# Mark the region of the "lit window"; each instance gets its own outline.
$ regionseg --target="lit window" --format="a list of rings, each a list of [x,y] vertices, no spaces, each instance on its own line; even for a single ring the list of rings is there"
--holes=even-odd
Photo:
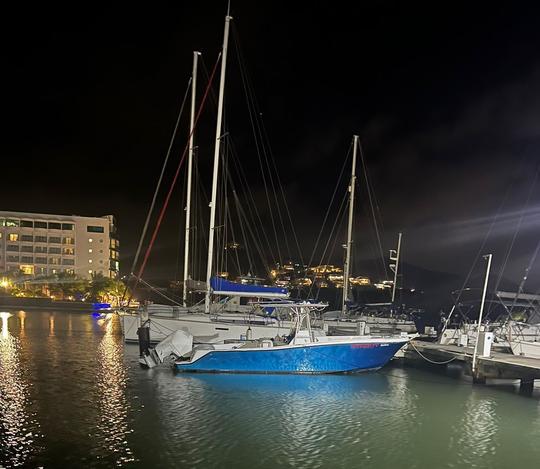
[[[94,252],[92,251],[94,250],[90,248],[88,251],[90,253]]]
[[[87,273],[92,274],[93,271],[91,269],[87,271],[89,272]]]
[[[75,244],[75,241],[73,237],[64,237],[63,240],[63,244],[67,244],[71,245]]]
[[[88,241],[91,243],[93,242],[93,239],[91,238],[90,237]]]
[[[89,263],[92,263],[93,262],[92,259],[89,259]]]
[[[34,275],[34,266],[32,265],[22,265],[21,264],[20,269],[24,275]]]
[[[15,233],[10,233],[9,236],[9,241],[18,241],[19,237],[19,235]]]

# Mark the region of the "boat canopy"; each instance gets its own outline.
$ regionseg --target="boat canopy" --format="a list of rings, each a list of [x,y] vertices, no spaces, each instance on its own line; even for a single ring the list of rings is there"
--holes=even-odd
[[[226,280],[220,277],[211,277],[210,284],[214,294],[219,295],[251,297],[266,298],[286,298],[290,295],[286,288],[271,286],[261,285],[243,284]]]

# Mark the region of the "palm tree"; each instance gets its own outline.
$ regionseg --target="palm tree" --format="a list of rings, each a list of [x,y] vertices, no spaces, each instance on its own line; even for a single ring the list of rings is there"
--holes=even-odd
[[[63,299],[70,297],[83,296],[88,289],[88,284],[86,280],[74,274],[66,272],[60,272],[49,277],[48,280],[49,290],[53,296]]]

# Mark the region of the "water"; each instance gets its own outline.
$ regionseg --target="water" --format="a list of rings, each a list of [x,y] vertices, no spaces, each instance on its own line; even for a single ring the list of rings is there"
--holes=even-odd
[[[90,315],[28,311],[15,313],[10,317],[1,313],[2,329],[0,336],[0,467],[109,467],[293,468],[446,468],[471,467],[508,468],[518,463],[524,467],[537,467],[540,460],[540,400],[497,389],[475,386],[420,370],[389,367],[375,373],[345,376],[197,375],[175,374],[168,368],[144,370],[137,365],[138,347],[123,344],[116,319],[104,322]]]

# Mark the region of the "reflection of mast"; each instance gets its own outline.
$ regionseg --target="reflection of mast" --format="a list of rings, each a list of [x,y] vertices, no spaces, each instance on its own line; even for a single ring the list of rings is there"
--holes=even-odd
[[[0,461],[4,462],[8,467],[27,467],[27,463],[36,448],[36,438],[39,433],[39,427],[30,406],[29,384],[25,379],[24,367],[20,359],[21,349],[20,340],[9,333],[8,326],[8,319],[12,314],[5,312],[0,312],[1,327],[0,342],[0,419],[2,431],[0,431]]]
[[[352,230],[354,210],[354,199],[356,176],[355,172],[356,168],[356,161],[358,142],[358,135],[353,135],[353,154],[351,174],[351,178],[349,188],[350,195],[349,200],[349,212],[346,251],[346,257],[344,267],[344,276],[343,293],[342,312],[346,313],[346,305],[349,297],[350,262],[352,243]]]
[[[51,313],[49,317],[49,334],[50,336],[54,336],[55,334],[55,320],[54,313]]]
[[[20,328],[19,337],[24,337],[25,333],[25,326],[26,312],[24,311],[19,311],[18,315],[20,326],[19,325]]]
[[[206,314],[210,312],[210,283],[212,271],[213,249],[214,241],[215,219],[217,191],[217,182],[219,166],[220,146],[222,134],[221,135],[225,78],[227,55],[229,28],[231,17],[227,15],[225,18],[224,35],[224,39],[222,51],[222,58],[220,84],[218,104],[218,111],[216,129],[215,145],[212,188],[212,192],[210,206],[210,217],[209,238],[208,251],[206,284],[205,309]]]
[[[126,395],[127,379],[128,381],[126,366],[124,362],[124,352],[122,339],[117,336],[120,330],[119,316],[113,315],[107,323],[105,333],[97,349],[96,384],[101,397],[98,409],[99,419],[97,424],[98,436],[105,444],[101,445],[110,451],[110,456],[116,459],[115,463],[118,467],[134,460],[132,450],[128,447],[127,437],[131,432],[128,419],[130,405]]]
[[[4,338],[8,338],[9,337],[8,324],[8,319],[11,315],[12,314],[6,312],[2,312],[1,314],[0,312],[0,318],[2,322],[2,326],[1,330],[3,339]]]
[[[197,69],[198,57],[201,52],[193,51],[193,58],[192,85],[191,101],[190,132],[188,162],[186,205],[185,239],[184,264],[183,287],[183,306],[187,306],[187,287],[189,259],[190,233],[191,228],[190,224],[191,210],[191,195],[192,173],[192,168],[194,148],[194,124],[195,116],[196,94]]]

